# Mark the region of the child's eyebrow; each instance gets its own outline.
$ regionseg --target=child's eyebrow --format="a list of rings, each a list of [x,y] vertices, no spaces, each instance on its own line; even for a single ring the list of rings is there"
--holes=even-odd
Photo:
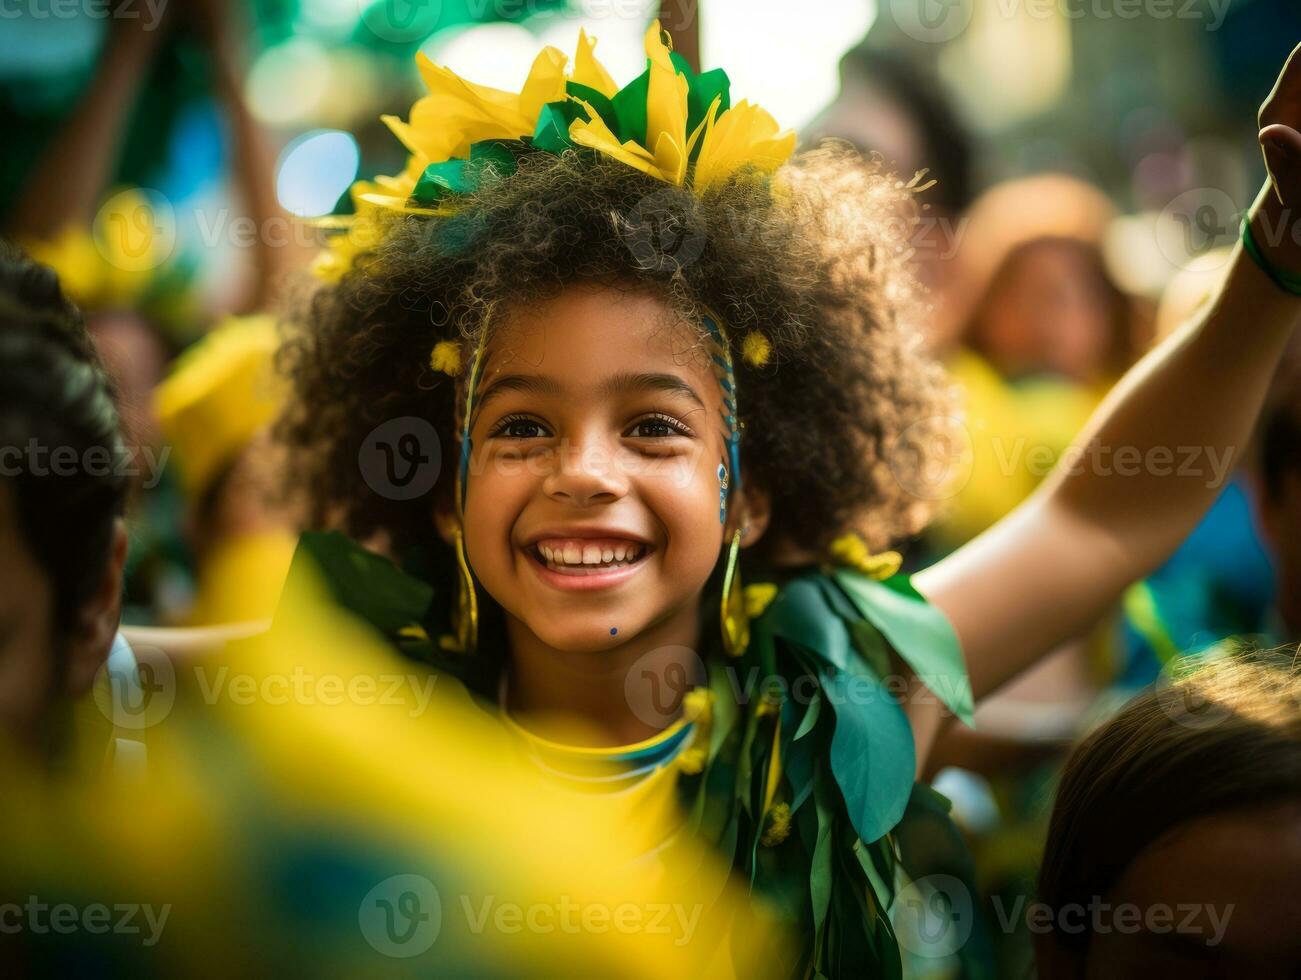
[[[606,397],[631,390],[651,390],[684,395],[694,401],[702,408],[706,407],[703,400],[694,388],[684,379],[672,373],[619,372],[605,378],[595,389],[597,396]],[[508,391],[515,391],[560,397],[564,394],[564,386],[556,378],[546,375],[524,374],[513,374],[499,377],[477,398],[476,416],[494,395]]]

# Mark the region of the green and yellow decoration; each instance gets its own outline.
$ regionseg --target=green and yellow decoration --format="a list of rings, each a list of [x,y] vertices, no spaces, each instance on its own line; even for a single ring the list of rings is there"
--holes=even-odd
[[[416,62],[429,93],[414,104],[407,119],[382,117],[411,155],[401,174],[356,182],[351,193],[356,214],[325,219],[323,226],[345,232],[334,237],[315,267],[319,276],[332,281],[347,271],[358,254],[375,247],[383,237],[386,218],[402,213],[444,215],[456,212],[456,196],[473,192],[488,173],[498,178],[511,175],[521,155],[532,152],[597,152],[665,182],[702,194],[745,166],[771,173],[795,151],[795,132],[781,131],[770,113],[744,100],[732,105],[729,80],[722,68],[696,74],[669,46],[657,21],[645,35],[647,70],[621,89],[594,55],[595,41],[580,30],[572,68],[563,52],[548,45],[536,58],[520,92],[513,93],[471,83],[420,53]],[[762,337],[752,340],[746,356],[760,363],[768,354]]]

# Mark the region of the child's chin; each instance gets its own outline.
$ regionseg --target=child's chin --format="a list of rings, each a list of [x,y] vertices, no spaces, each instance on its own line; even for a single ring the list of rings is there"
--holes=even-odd
[[[577,653],[597,653],[612,649],[621,645],[626,641],[624,630],[601,623],[586,625],[566,623],[561,628],[533,630],[543,642],[554,649]]]

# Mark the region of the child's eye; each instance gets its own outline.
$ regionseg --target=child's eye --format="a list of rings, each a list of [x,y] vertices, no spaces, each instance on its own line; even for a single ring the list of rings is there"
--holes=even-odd
[[[502,437],[514,439],[524,439],[539,438],[546,434],[544,426],[536,420],[527,416],[519,415],[513,415],[502,419],[490,433],[490,437]]]
[[[636,438],[666,438],[674,436],[689,436],[693,434],[690,428],[671,416],[661,413],[656,413],[637,422],[629,431],[629,435]]]

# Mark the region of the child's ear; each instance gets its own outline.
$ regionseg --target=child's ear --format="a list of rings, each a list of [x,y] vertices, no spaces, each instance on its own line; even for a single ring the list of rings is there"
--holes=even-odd
[[[452,505],[452,501],[444,496],[439,496],[435,502],[433,516],[436,529],[441,539],[450,547],[454,546],[457,519]]]
[[[63,693],[72,698],[77,698],[89,691],[99,670],[106,661],[119,627],[123,584],[123,571],[127,553],[128,537],[124,521],[119,517],[114,523],[109,559],[94,592],[77,613],[78,621],[67,639],[67,668]]]
[[[766,490],[743,483],[737,518],[737,523],[731,527],[739,526],[742,532],[741,547],[748,547],[756,543],[767,530],[771,514],[771,498]],[[728,528],[728,539],[730,540],[732,528]]]

